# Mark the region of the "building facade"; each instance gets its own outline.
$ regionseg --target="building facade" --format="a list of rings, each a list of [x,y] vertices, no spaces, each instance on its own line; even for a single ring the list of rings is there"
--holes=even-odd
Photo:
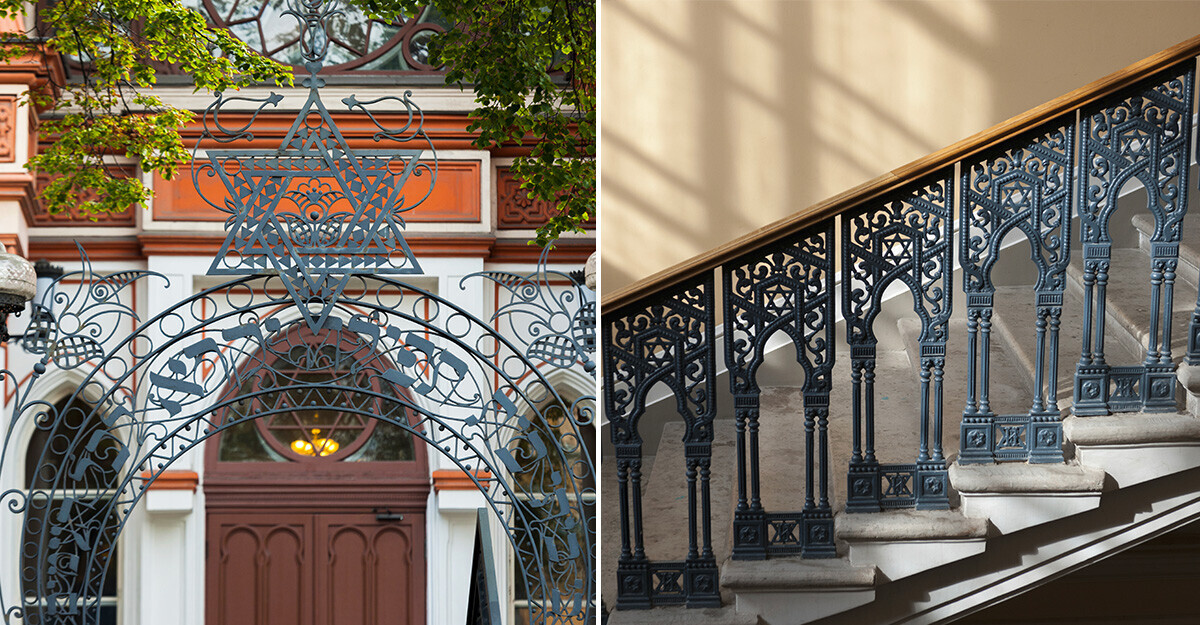
[[[42,491],[75,493],[43,501],[41,510],[0,518],[0,591],[11,623],[460,623],[478,612],[475,577],[490,562],[500,623],[539,620],[543,581],[529,582],[520,572],[521,553],[542,562],[544,537],[529,530],[549,520],[522,519],[523,534],[513,534],[514,512],[565,496],[570,528],[557,537],[587,552],[595,530],[587,528],[595,490],[591,475],[593,377],[583,352],[505,346],[532,345],[543,331],[568,335],[572,348],[590,341],[591,291],[571,277],[596,249],[592,234],[566,236],[540,265],[541,249],[527,244],[552,207],[529,198],[508,168],[529,146],[477,147],[467,127],[475,102],[471,90],[444,86],[442,69],[428,64],[428,38],[446,26],[431,8],[404,25],[370,22],[352,11],[330,23],[320,94],[330,113],[314,122],[311,90],[253,87],[230,95],[219,121],[247,133],[218,142],[203,113],[213,97],[193,92],[186,75],[165,76],[155,94],[198,115],[182,132],[194,161],[170,181],[140,172],[137,162],[114,157],[114,164],[155,191],[151,204],[95,219],[48,214],[38,204],[39,179],[23,167],[41,138],[37,112],[20,102],[20,94],[48,81],[72,80],[73,61],[36,54],[0,67],[0,239],[10,252],[66,271],[45,309],[54,325],[47,343],[33,309],[10,320],[3,367],[5,413],[13,415],[0,465],[0,493],[32,503]],[[277,264],[259,286],[242,294],[214,270],[236,248],[236,187],[221,183],[238,175],[220,150],[285,148],[301,132],[338,132],[336,148],[346,157],[380,148],[379,132],[405,125],[416,106],[427,147],[400,166],[382,166],[404,181],[400,263],[414,270],[385,283],[360,270],[332,296],[336,311],[295,291],[326,288],[321,279],[296,288]],[[117,532],[99,531],[89,546],[110,555],[101,584],[75,588],[43,577],[68,540],[67,525],[54,526],[84,501],[126,508]],[[195,2],[208,18],[260,52],[304,72],[299,29],[272,3]],[[205,429],[190,445],[156,431],[155,412],[113,438],[125,411],[153,404],[165,420],[178,415],[174,406],[190,393],[206,397],[195,409]],[[510,308],[516,299],[511,276],[529,276],[556,307],[541,331]],[[576,488],[565,495],[524,471],[551,439],[559,452],[558,467]],[[475,378],[477,396],[433,399],[439,380]],[[484,443],[483,457],[498,451],[512,461],[491,466],[464,464],[464,447]],[[480,508],[504,517],[496,502],[504,481],[509,504],[519,499],[502,521],[478,533]],[[94,326],[94,347],[67,356],[66,335]],[[499,419],[488,436],[465,431],[473,408]],[[96,439],[87,449],[105,459],[87,469],[65,442]],[[509,380],[500,362],[508,349],[530,368]],[[457,337],[480,363],[460,363],[445,357]],[[130,452],[162,439],[164,463]],[[95,320],[73,317],[88,297],[101,299]],[[215,340],[210,355],[189,360],[187,344]],[[489,327],[436,333],[444,324],[485,322]],[[294,384],[354,383],[355,393]],[[374,118],[341,101],[378,102]],[[314,188],[300,189],[296,207],[313,206]],[[159,342],[152,355],[135,344],[142,339]],[[253,348],[231,347],[254,331]],[[160,325],[173,318],[196,331]],[[497,546],[481,559],[477,542]],[[578,550],[553,557],[581,562]],[[190,362],[186,375],[167,361]]]

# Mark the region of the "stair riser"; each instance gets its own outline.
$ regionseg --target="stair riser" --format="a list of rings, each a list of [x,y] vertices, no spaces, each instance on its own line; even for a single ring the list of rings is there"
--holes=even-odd
[[[857,565],[874,564],[888,580],[895,581],[937,567],[982,553],[986,548],[986,538],[973,538],[971,539],[892,542],[851,542],[849,552],[851,563]]]
[[[788,591],[776,592],[738,593],[736,601],[736,608],[739,613],[758,614],[766,625],[790,625],[798,623],[808,623],[870,603],[875,599],[875,589],[854,588],[845,590],[837,589],[821,589],[809,592]]]
[[[987,518],[1000,533],[1007,534],[1092,510],[1100,507],[1101,493],[989,494],[960,493],[964,514],[970,517]]]

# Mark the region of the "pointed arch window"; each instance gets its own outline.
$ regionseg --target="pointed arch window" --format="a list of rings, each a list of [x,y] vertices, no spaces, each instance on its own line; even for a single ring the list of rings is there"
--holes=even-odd
[[[68,621],[116,625],[119,600],[119,546],[116,539],[120,526],[110,508],[121,480],[126,446],[105,426],[103,414],[85,400],[68,396],[56,403],[41,421],[58,423],[56,427],[36,429],[25,451],[25,487],[29,495],[30,511],[22,533],[19,576],[27,609],[25,625],[38,625]],[[31,590],[39,605],[29,610]],[[107,565],[100,564],[107,557]]]
[[[536,554],[538,560],[547,563],[554,572],[566,574],[549,576],[557,588],[542,590],[543,580],[534,575],[524,580],[514,561],[512,573],[514,624],[525,625],[541,622],[540,605],[531,597],[559,597],[561,604],[569,605],[582,590],[567,586],[577,579],[576,572],[588,569],[584,550],[589,543],[585,534],[588,530],[588,519],[596,519],[596,483],[586,458],[594,457],[595,429],[592,424],[578,425],[574,415],[581,409],[594,410],[594,406],[580,406],[581,393],[562,387],[557,397],[551,395],[522,412],[530,426],[509,444],[509,452],[517,459],[537,459],[536,448],[561,449],[548,463],[529,463],[529,469],[512,475],[517,488],[517,497],[529,501],[546,501],[559,487],[573,483],[579,488],[567,487],[565,497],[583,513],[583,519],[575,509],[569,521],[551,521],[545,518],[535,518],[534,522],[548,522],[552,536],[533,533],[517,535],[517,546],[522,552]],[[529,508],[536,515],[550,515],[551,508],[534,505]],[[574,554],[571,545],[577,546]]]

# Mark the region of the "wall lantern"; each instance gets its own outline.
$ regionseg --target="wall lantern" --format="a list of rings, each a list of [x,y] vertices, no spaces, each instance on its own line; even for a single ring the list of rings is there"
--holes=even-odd
[[[38,292],[39,281],[37,280],[34,267],[29,261],[19,255],[7,253],[7,249],[0,243],[0,343],[6,342],[11,338],[6,327],[9,314],[19,315],[26,307],[26,303],[34,299]]]

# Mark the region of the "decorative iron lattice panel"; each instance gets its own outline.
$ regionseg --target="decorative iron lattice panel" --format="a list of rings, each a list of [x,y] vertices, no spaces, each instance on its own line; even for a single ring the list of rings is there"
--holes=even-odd
[[[693,608],[720,606],[718,574],[712,546],[711,507],[709,489],[716,394],[714,286],[712,274],[668,290],[649,302],[607,314],[603,325],[602,348],[604,363],[604,407],[616,453],[621,530],[621,551],[617,566],[618,590],[616,609],[641,608],[682,602]],[[648,561],[643,538],[642,489],[642,439],[638,432],[638,420],[644,412],[647,391],[660,382],[669,386],[677,401],[677,410],[687,423],[684,439],[687,481],[689,550],[682,566]],[[679,574],[671,579],[669,571]]]
[[[1076,415],[1098,415],[1135,410],[1154,412],[1175,411],[1175,369],[1171,353],[1171,310],[1182,222],[1187,211],[1188,152],[1192,133],[1194,61],[1189,60],[1145,80],[1129,90],[1081,111],[1080,180],[1078,210],[1083,248],[1085,302],[1081,356],[1076,371],[1074,410]],[[1134,370],[1122,367],[1119,376],[1105,358],[1105,313],[1112,242],[1109,230],[1122,188],[1136,179],[1145,187],[1148,209],[1154,217],[1155,227],[1151,237],[1150,310],[1148,349],[1136,383],[1130,376]]]
[[[953,247],[952,242],[953,199],[952,168],[842,216],[843,311],[851,354],[853,447],[848,480],[848,512],[878,511],[883,507],[915,507],[923,509],[949,508],[947,467],[942,446],[942,394],[948,326],[952,302]],[[920,320],[920,442],[915,468],[908,465],[881,465],[876,457],[874,441],[875,430],[874,387],[877,339],[873,329],[885,289],[896,280],[907,286],[913,297],[915,311]],[[897,476],[916,471],[917,485],[904,485]]]

